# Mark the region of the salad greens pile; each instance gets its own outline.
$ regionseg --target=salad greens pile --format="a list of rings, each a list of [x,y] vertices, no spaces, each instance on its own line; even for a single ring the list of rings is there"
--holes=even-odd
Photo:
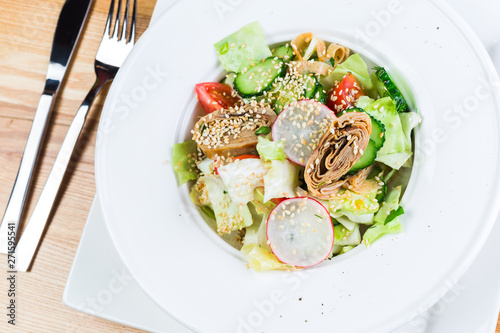
[[[173,145],[172,157],[174,170],[181,185],[190,182],[192,200],[209,225],[226,241],[242,252],[248,265],[256,271],[281,269],[288,270],[304,268],[345,253],[363,243],[367,248],[382,236],[401,232],[404,210],[400,203],[411,173],[413,149],[411,132],[423,121],[419,113],[410,111],[410,105],[385,69],[381,67],[369,68],[362,56],[341,45],[326,43],[309,32],[275,48],[269,46],[258,22],[253,22],[215,44],[215,50],[227,74],[221,82],[197,83],[196,90],[201,105],[207,114],[199,120],[193,129],[193,140]]]

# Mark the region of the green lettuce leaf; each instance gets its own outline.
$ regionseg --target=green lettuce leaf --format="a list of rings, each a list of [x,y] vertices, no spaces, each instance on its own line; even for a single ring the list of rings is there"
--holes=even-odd
[[[265,191],[263,187],[260,187],[255,189],[254,194],[254,199],[251,203],[255,208],[258,213],[264,215],[269,215],[271,212],[276,206],[277,205],[270,201],[266,202],[264,201]]]
[[[330,214],[336,218],[343,215],[349,218],[352,222],[370,224],[374,214],[379,210],[379,204],[376,199],[377,193],[380,189],[376,181],[368,180],[366,184],[373,184],[373,186],[366,186],[368,190],[364,193],[356,193],[352,191],[343,189],[339,189],[337,196],[328,201],[328,207]]]
[[[334,245],[341,246],[355,246],[361,244],[361,237],[359,229],[359,225],[356,225],[353,231],[350,231],[342,225],[334,226],[334,230],[335,236]]]
[[[210,205],[210,203],[208,200],[208,193],[206,192],[206,188],[205,184],[202,180],[198,180],[197,184],[191,188],[190,194],[190,198],[192,202],[196,205],[202,206],[203,205]]]
[[[385,87],[382,82],[378,79],[378,77],[374,71],[370,76],[373,85],[371,90],[365,92],[371,97],[377,99],[389,96],[389,95]]]
[[[334,212],[330,212],[331,216],[333,217],[340,223],[350,230],[352,230],[354,224],[364,224],[369,225],[373,224],[374,213],[372,213],[357,215],[354,213],[345,210],[341,210],[336,213]]]
[[[293,164],[287,160],[273,160],[265,164],[268,169],[267,173],[264,177],[264,186],[265,190],[264,203],[274,198],[295,197],[295,190],[299,185],[299,168],[297,165]]]
[[[269,251],[271,250],[267,242],[267,226],[266,224],[268,217],[272,210],[276,205],[271,202],[264,203],[264,192],[263,188],[257,188],[254,192],[254,197],[255,199],[248,204],[251,213],[253,218],[253,224],[245,229],[246,231],[244,241],[244,245],[256,244]]]
[[[399,209],[399,202],[402,188],[399,186],[391,190],[386,196],[379,210],[375,216],[374,221],[376,223],[383,224],[386,220],[389,215],[390,215],[391,211]]]
[[[351,73],[353,74],[357,81],[361,84],[363,89],[368,91],[373,88],[373,84],[366,64],[362,58],[359,54],[355,54],[350,56],[347,60],[339,65],[327,76],[320,81],[323,86],[325,91],[330,91],[334,85],[336,81],[341,81],[346,74]]]
[[[266,43],[264,34],[258,22],[254,22],[249,24],[218,42],[214,45],[218,56],[221,63],[227,71],[239,73],[243,68],[248,67],[254,62],[259,61],[272,55],[271,51]]]
[[[399,114],[396,110],[396,103],[389,97],[385,97],[374,102],[366,106],[366,99],[360,99],[356,105],[360,107],[364,106],[363,110],[384,124],[386,130],[385,134],[386,138],[385,142],[381,149],[378,151],[376,161],[383,163],[398,171],[408,160],[412,155],[412,148],[411,141],[408,140],[403,128]]]
[[[422,116],[419,114],[415,112],[401,112],[403,113],[399,113],[400,121],[401,121],[402,129],[404,133],[406,141],[406,144],[411,147],[412,142],[411,141],[411,134],[414,128],[418,126],[422,121]]]
[[[279,261],[273,253],[255,244],[251,244],[242,246],[241,252],[243,255],[245,260],[248,264],[250,268],[257,272],[269,270],[295,270],[295,267],[287,265]]]
[[[356,103],[356,107],[358,107],[364,110],[365,109],[370,105],[374,103],[375,101],[375,100],[367,96],[360,96]]]
[[[201,206],[202,211],[210,218],[212,219],[216,219],[215,214],[211,206],[212,205],[207,205],[209,206]]]
[[[180,185],[184,184],[190,180],[194,180],[198,178],[198,170],[196,166],[191,166],[195,163],[195,159],[197,152],[197,145],[194,140],[190,140],[183,143],[178,143],[173,145],[172,156],[172,163]]]
[[[385,225],[392,221],[396,218],[404,214],[405,212],[402,206],[399,206],[396,210],[392,210],[386,219],[384,223]]]
[[[262,137],[258,137],[257,150],[261,158],[267,161],[276,160],[286,160],[286,156],[284,152],[284,141],[272,141],[266,138]]]
[[[333,256],[338,255],[342,252],[343,248],[343,246],[337,245],[333,245],[331,254],[330,255],[328,258],[329,259],[331,259]]]
[[[342,246],[342,251],[338,254],[343,254],[348,252],[355,248],[355,246],[344,246],[343,248]]]
[[[393,211],[397,212],[399,207],[399,202],[401,194],[401,186],[398,186],[390,191],[386,197],[379,211],[374,217],[375,224],[367,230],[363,237],[363,242],[366,246],[370,246],[374,241],[387,234],[392,234],[401,232],[403,228],[399,218],[399,215],[394,217],[391,221],[386,221]]]
[[[403,229],[401,224],[399,218],[395,218],[394,220],[385,225],[379,223],[375,224],[366,231],[363,237],[363,242],[368,248],[374,242],[381,237],[388,234],[393,234],[401,232]]]
[[[353,222],[342,214],[335,214],[335,213],[330,215],[333,217],[335,221],[336,221],[350,231],[353,231],[357,223]]]

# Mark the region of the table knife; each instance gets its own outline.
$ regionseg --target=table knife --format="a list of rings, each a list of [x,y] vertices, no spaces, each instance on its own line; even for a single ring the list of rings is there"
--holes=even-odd
[[[74,50],[87,17],[92,0],[66,0],[60,13],[54,36],[51,54],[47,72],[45,86],[36,111],[18,172],[0,227],[0,253],[13,253],[17,239],[18,227],[23,211],[26,198],[39,151],[47,126],[57,93],[64,78]]]

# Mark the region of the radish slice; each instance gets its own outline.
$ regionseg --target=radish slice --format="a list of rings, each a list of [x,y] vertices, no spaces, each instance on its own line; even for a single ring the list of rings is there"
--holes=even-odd
[[[269,217],[267,223],[267,238],[272,251],[279,260],[286,264],[298,267],[308,267],[316,265],[322,262],[330,255],[334,241],[334,229],[327,209],[320,203],[313,199],[304,197],[284,200],[274,208]]]
[[[272,132],[273,141],[285,140],[284,151],[290,161],[303,166],[305,165],[316,147],[321,137],[325,134],[336,115],[326,106],[314,100],[302,100],[291,104],[279,114],[273,125]]]

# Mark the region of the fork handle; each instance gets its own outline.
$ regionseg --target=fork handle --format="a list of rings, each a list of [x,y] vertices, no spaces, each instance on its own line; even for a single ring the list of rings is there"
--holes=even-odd
[[[39,150],[50,115],[54,100],[56,94],[44,92],[41,96],[35,115],[22,158],[18,172],[5,213],[0,226],[0,253],[4,253],[13,252],[15,243],[17,238],[17,230],[22,215],[23,209],[35,166]]]
[[[100,78],[99,74],[94,85],[85,98],[73,119],[44,187],[30,219],[15,250],[16,270],[26,272],[29,268],[43,233],[59,190],[61,184],[65,174],[73,152],[85,122],[88,112],[93,101],[105,83],[109,81],[109,78]]]

